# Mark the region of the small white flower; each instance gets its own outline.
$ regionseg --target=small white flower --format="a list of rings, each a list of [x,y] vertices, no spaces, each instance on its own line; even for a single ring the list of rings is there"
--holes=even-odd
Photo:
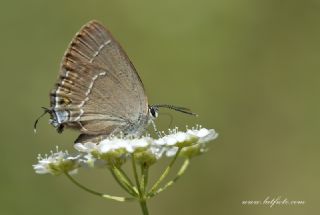
[[[166,151],[166,155],[167,157],[171,157],[175,156],[179,148],[177,147],[169,147],[171,148],[167,148]]]
[[[216,133],[214,129],[209,129],[209,130],[205,128],[200,128],[202,129],[195,129],[187,130],[187,133],[198,137],[199,138],[198,142],[201,143],[203,143],[208,142],[217,138],[218,137],[218,133]]]
[[[120,149],[125,149],[129,148],[127,143],[124,140],[116,138],[111,138],[113,139],[105,139],[100,142],[97,146],[97,151],[102,154],[108,153],[109,152],[113,152]]]
[[[136,151],[135,150],[147,148],[151,143],[153,140],[152,138],[148,137],[141,137],[143,138],[136,139],[132,139],[130,143],[129,141],[129,145],[132,147],[132,151]]]
[[[78,155],[74,157],[70,156],[66,150],[65,152],[56,150],[58,151],[54,153],[52,151],[50,156],[46,155],[43,158],[40,154],[38,157],[38,163],[32,166],[37,174],[47,174],[49,173],[55,175],[57,175],[68,172],[66,173],[72,174],[76,173],[77,169],[79,166],[79,159],[80,155]]]
[[[84,167],[92,167],[90,168],[95,167],[102,168],[107,167],[107,162],[104,160],[95,158],[93,155],[94,154],[89,153],[87,154],[85,154],[80,160],[80,165]]]
[[[74,147],[77,151],[82,152],[90,153],[91,152],[94,150],[96,150],[97,146],[95,143],[87,142],[89,143],[83,143],[85,144],[79,143],[74,144]]]
[[[189,158],[202,154],[208,150],[206,144],[207,143],[217,138],[218,137],[218,133],[216,133],[214,129],[208,129],[197,126],[196,128],[189,129],[188,128],[187,133],[194,136],[198,138],[198,140],[193,144],[187,147],[185,147],[181,150],[181,154],[179,154],[183,157],[189,157]]]
[[[164,136],[161,138],[156,141],[158,141],[162,143],[163,145],[172,146],[177,146],[179,144],[187,141],[190,140],[191,136],[186,132],[177,131],[179,130],[176,128],[172,130],[169,129],[169,134]]]
[[[160,159],[165,152],[166,152],[167,148],[163,146],[159,147],[159,146],[152,144],[154,145],[152,145],[148,148],[148,152],[149,152],[154,156],[156,160]]]

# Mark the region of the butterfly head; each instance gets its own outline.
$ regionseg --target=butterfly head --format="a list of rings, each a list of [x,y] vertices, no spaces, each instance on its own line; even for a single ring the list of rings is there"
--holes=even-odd
[[[37,125],[39,121],[44,115],[49,114],[50,116],[50,118],[49,123],[54,126],[57,130],[58,133],[62,133],[63,132],[64,126],[62,123],[58,123],[57,119],[57,115],[53,109],[49,108],[42,107],[43,111],[44,110],[43,114],[42,114],[35,120],[34,125],[34,130],[35,134],[36,132]]]

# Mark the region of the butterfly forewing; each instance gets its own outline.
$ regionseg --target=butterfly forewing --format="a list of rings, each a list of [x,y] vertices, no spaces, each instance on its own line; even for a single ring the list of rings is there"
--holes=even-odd
[[[139,76],[124,51],[108,30],[106,30],[98,21],[91,21],[80,30],[72,41],[68,48],[62,61],[59,77],[54,89],[51,92],[51,107],[54,113],[53,125],[63,125],[80,129],[83,134],[108,134],[116,130],[122,130],[127,127],[134,126],[132,123],[140,124],[144,127],[144,122],[147,118],[148,110],[147,100],[142,83]]]

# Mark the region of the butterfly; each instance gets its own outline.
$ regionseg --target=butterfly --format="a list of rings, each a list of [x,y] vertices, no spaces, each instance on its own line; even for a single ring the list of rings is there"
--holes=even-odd
[[[80,131],[80,135],[75,142],[96,142],[112,134],[117,134],[121,133],[126,136],[139,136],[143,134],[150,123],[156,128],[153,121],[158,115],[159,108],[167,108],[184,113],[192,115],[196,115],[187,108],[164,104],[149,105],[143,84],[135,68],[122,48],[112,35],[100,22],[93,20],[83,26],[73,39],[65,53],[61,63],[58,79],[50,93],[50,108],[44,108],[44,113],[34,122],[34,130],[40,118],[47,113],[50,114],[50,124],[60,133],[66,128],[71,128]]]

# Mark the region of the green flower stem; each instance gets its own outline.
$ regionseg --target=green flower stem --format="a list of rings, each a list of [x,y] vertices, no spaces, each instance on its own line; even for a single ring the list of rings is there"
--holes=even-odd
[[[146,164],[141,164],[141,189],[144,194],[146,191],[147,186],[148,182],[149,166]]]
[[[144,200],[140,200],[140,206],[142,210],[143,214],[144,215],[149,215],[148,208],[147,209],[146,199],[142,199]]]
[[[148,170],[147,172],[148,167],[144,165],[143,164],[145,171],[144,169],[141,173],[141,182],[139,179],[136,165],[135,154],[131,154],[133,155],[131,156],[133,172],[136,184],[138,189],[139,195],[139,201],[140,205],[143,215],[147,215],[149,214],[146,201],[146,194],[145,189],[146,183],[148,179]]]
[[[151,194],[156,192],[157,189],[160,184],[168,174],[176,160],[181,151],[182,148],[179,148],[173,159],[171,161],[163,173],[155,184],[153,185],[148,194],[148,196],[151,196]]]
[[[116,167],[115,166],[111,166],[110,170],[112,175],[114,178],[122,188],[126,191],[131,195],[135,197],[138,197],[138,194],[136,190],[133,185],[132,185],[127,181],[125,180],[125,176],[123,176],[121,171]]]
[[[121,202],[130,201],[134,200],[136,198],[126,197],[122,197],[114,196],[106,194],[100,193],[96,191],[90,189],[81,184],[77,181],[70,175],[66,172],[65,173],[65,174],[69,180],[75,184],[75,185],[84,190],[90,193],[104,198],[113,200]]]
[[[131,180],[128,176],[123,170],[122,168],[118,167],[116,167],[117,171],[119,171],[119,173],[124,180],[125,180],[127,185],[133,190],[136,195],[135,196],[139,195],[138,194],[138,190],[136,186],[134,186],[133,182]]]
[[[138,191],[140,199],[143,197],[143,193],[142,193],[139,179],[136,166],[135,156],[133,153],[131,157],[133,172],[134,176],[137,188],[138,188]]]
[[[137,188],[136,188],[131,180],[125,172],[124,172],[122,168],[118,168],[118,169],[127,182],[129,184],[130,184],[131,187],[134,187],[134,189],[137,193]]]
[[[155,192],[151,193],[149,193],[148,198],[150,198],[158,194],[174,184],[185,172],[188,167],[190,163],[190,159],[185,159],[185,160],[178,172],[174,179],[168,182],[164,187],[160,188]]]

